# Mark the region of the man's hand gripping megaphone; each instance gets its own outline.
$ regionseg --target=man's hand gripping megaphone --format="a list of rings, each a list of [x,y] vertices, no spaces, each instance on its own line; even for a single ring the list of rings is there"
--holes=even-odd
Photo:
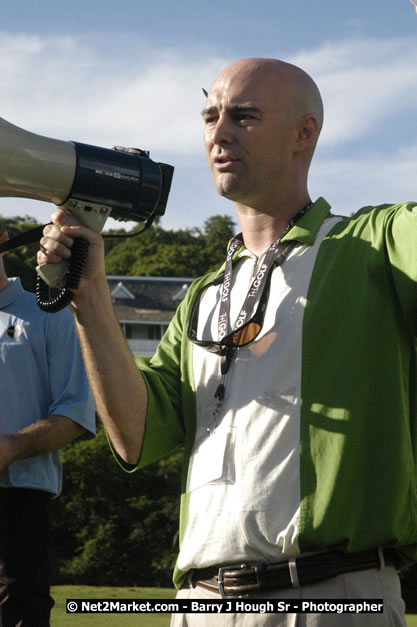
[[[52,223],[45,226],[37,257],[38,265],[59,263],[65,260],[70,260],[75,242],[81,237],[89,243],[87,260],[82,275],[81,281],[78,289],[72,290],[75,298],[72,305],[76,306],[78,296],[87,290],[87,285],[95,282],[106,281],[104,258],[104,245],[102,235],[84,226],[75,224],[71,216],[59,208],[51,217]]]

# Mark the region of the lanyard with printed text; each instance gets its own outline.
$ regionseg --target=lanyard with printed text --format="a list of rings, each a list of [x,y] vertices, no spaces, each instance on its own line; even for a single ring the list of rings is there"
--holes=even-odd
[[[272,243],[267,252],[260,268],[250,287],[237,319],[236,326],[236,331],[244,325],[250,312],[251,312],[258,295],[263,288],[269,272],[273,264],[276,251],[283,237],[292,227],[311,207],[312,202],[296,214],[290,221],[279,238]],[[234,253],[243,245],[243,237],[241,232],[232,241],[228,251],[221,293],[221,298],[218,322],[218,339],[220,343],[228,332],[230,324],[230,292],[232,276],[232,261]],[[280,263],[284,263],[285,257],[280,259]]]
[[[235,332],[233,332],[234,337],[239,334],[248,317],[259,294],[262,294],[270,275],[272,268],[282,264],[295,244],[294,241],[284,248],[280,255],[275,259],[277,249],[283,237],[301,217],[307,213],[314,203],[310,203],[296,214],[290,221],[279,238],[272,243],[267,252],[261,266],[251,284],[237,319]],[[235,253],[243,244],[243,237],[240,232],[231,242],[227,256],[221,292],[221,297],[218,321],[218,336],[219,344],[229,331],[230,325],[230,294],[232,279],[233,257]],[[225,345],[221,360],[221,382],[217,387],[214,395],[217,402],[213,415],[213,426],[206,429],[209,433],[213,432],[225,393],[225,378],[237,350],[239,342],[237,340],[234,345]]]

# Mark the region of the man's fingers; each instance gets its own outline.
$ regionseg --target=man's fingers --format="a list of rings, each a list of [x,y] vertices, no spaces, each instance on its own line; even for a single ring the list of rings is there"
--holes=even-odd
[[[55,225],[47,225],[44,230],[44,235],[40,241],[40,249],[37,255],[37,260],[39,264],[50,263],[57,263],[65,259],[69,259],[71,256],[71,248],[73,245],[73,239],[61,232],[59,227]]]
[[[67,248],[63,247],[57,243],[52,240],[48,240],[44,243],[41,242],[40,249],[37,254],[37,260],[38,264],[51,263],[58,263],[65,259],[69,259],[71,256],[71,251]]]
[[[46,241],[48,240],[60,242],[64,246],[71,248],[73,245],[73,239],[62,231],[62,227],[54,224],[50,224],[45,226],[43,233],[44,236],[41,240],[41,245],[45,245]]]
[[[69,226],[73,224],[73,221],[72,221],[70,216],[62,210],[60,209],[59,209],[51,215],[51,219],[53,223],[59,227],[62,226]]]
[[[61,210],[52,215],[52,224],[46,225],[43,231],[43,236],[40,241],[40,248],[37,254],[37,261],[39,265],[48,264],[55,264],[71,258],[71,250],[76,239],[83,238],[87,240],[90,245],[88,251],[87,263],[84,269],[83,276],[84,281],[93,280],[96,275],[104,273],[104,246],[102,238],[100,234],[84,226],[74,225],[72,218],[64,213]]]

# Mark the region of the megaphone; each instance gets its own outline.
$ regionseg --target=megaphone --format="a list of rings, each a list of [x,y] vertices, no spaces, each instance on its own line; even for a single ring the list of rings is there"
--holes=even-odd
[[[53,203],[72,216],[75,223],[86,226],[97,232],[101,231],[109,215],[118,220],[144,222],[147,229],[156,217],[164,214],[170,189],[174,168],[167,164],[151,161],[148,151],[117,146],[111,149],[70,141],[59,140],[39,135],[20,128],[0,118],[0,197],[24,197]],[[46,264],[37,268],[38,274],[47,285],[64,290],[68,281],[69,262],[64,261],[59,264]]]

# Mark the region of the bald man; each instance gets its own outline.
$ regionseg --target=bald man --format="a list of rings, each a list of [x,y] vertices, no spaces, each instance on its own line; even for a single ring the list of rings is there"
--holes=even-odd
[[[396,569],[417,560],[417,516],[415,483],[416,435],[416,362],[417,264],[415,260],[417,208],[414,203],[364,208],[349,218],[333,215],[323,197],[312,202],[307,187],[308,171],[323,122],[323,106],[317,86],[301,69],[274,59],[242,59],[228,66],[214,81],[203,110],[205,148],[217,191],[234,203],[242,232],[231,241],[223,268],[194,282],[153,357],[133,362],[113,312],[105,275],[102,238],[84,228],[71,226],[70,218],[59,211],[45,231],[37,261],[53,263],[70,256],[74,238],[85,237],[91,242],[86,274],[74,301],[74,314],[90,379],[100,413],[120,465],[127,470],[143,467],[183,444],[185,453],[181,501],[180,550],[173,578],[180,598],[336,599],[383,599],[383,613],[363,615],[314,613],[295,615],[289,605],[286,612],[260,615],[222,614],[222,625],[404,625],[404,609]],[[212,625],[213,618],[208,615],[174,614],[172,625]]]

